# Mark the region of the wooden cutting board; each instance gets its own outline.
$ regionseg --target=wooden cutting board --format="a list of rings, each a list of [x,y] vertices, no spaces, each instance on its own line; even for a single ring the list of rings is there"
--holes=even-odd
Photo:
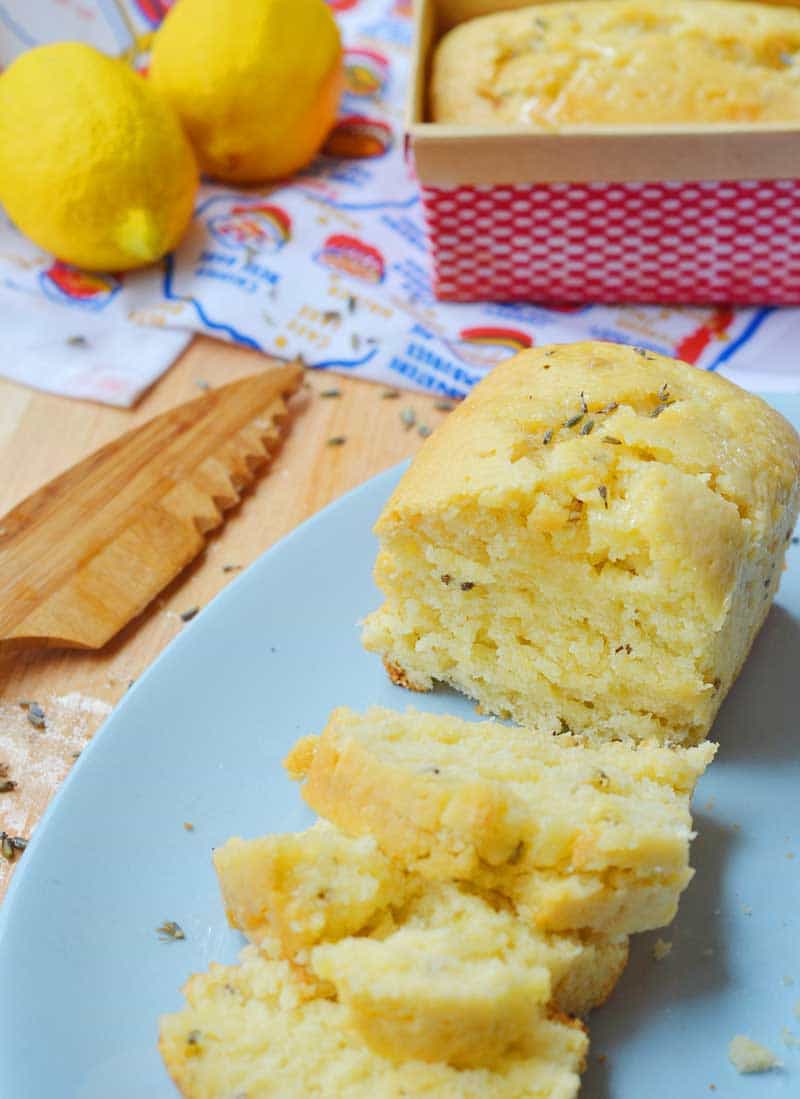
[[[286,413],[284,398],[299,388],[303,369],[294,363],[244,378],[175,408],[116,439],[41,488],[0,519],[0,649],[29,646],[99,649],[137,614],[203,549],[206,534],[222,522],[222,513],[238,503],[241,492],[267,462],[280,437],[280,424]]]

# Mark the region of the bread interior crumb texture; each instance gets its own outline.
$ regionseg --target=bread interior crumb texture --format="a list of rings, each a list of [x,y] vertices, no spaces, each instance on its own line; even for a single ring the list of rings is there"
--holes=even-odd
[[[386,602],[365,620],[364,645],[382,655],[393,679],[426,691],[439,679],[478,699],[484,710],[526,724],[590,732],[593,736],[695,743],[704,737],[769,608],[781,575],[785,549],[797,516],[800,449],[794,429],[765,403],[719,377],[649,352],[602,342],[531,349],[494,369],[426,444],[389,501],[376,527],[381,544],[374,574]]]

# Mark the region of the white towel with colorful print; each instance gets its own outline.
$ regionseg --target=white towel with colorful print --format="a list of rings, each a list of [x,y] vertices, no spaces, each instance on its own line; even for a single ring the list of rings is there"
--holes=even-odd
[[[311,365],[392,384],[454,396],[464,395],[498,359],[538,343],[591,339],[619,340],[680,357],[758,390],[800,390],[800,309],[581,306],[556,309],[529,304],[448,304],[436,302],[431,292],[419,195],[403,146],[403,112],[411,42],[411,0],[329,0],[340,22],[346,46],[346,88],[339,121],[320,156],[308,170],[286,184],[241,192],[209,182],[202,185],[193,222],[180,248],[161,265],[127,275],[83,273],[41,252],[0,217],[0,322],[6,342],[0,372],[53,392],[128,405],[175,359],[194,331],[279,356],[300,356]],[[79,37],[109,52],[136,56],[171,4],[165,0],[0,0],[0,64],[37,43]]]

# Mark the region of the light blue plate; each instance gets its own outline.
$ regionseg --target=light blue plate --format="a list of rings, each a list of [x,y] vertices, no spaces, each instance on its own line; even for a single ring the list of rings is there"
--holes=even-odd
[[[298,736],[321,728],[333,705],[418,707],[470,716],[471,705],[447,692],[411,697],[388,682],[378,659],[361,651],[357,621],[379,601],[370,576],[376,546],[369,530],[401,471],[383,474],[321,513],[261,558],[198,617],[134,686],[83,755],[40,825],[0,912],[0,1099],[171,1099],[175,1094],[156,1053],[157,1016],[182,1004],[179,988],[190,973],[236,957],[242,940],[226,926],[209,855],[227,837],[303,828],[312,820],[280,762]],[[795,546],[776,605],[714,729],[722,751],[696,793],[695,880],[686,893],[677,922],[661,934],[673,942],[672,954],[658,964],[650,956],[656,934],[637,937],[628,969],[610,1004],[591,1018],[592,1052],[583,1093],[590,1099],[701,1099],[714,1082],[720,1099],[800,1096],[800,1053],[781,1044],[782,1027],[800,1031],[792,1006],[800,999],[800,695],[800,546]],[[785,1070],[758,1077],[738,1077],[725,1057],[728,1040],[740,1031],[769,1044],[785,1061]],[[161,943],[154,930],[165,920],[175,920],[186,930],[186,942]],[[800,425],[800,398],[769,398]]]

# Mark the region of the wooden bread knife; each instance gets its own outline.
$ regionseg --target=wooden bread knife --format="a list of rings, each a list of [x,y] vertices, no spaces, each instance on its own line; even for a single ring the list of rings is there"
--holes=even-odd
[[[32,494],[0,520],[0,650],[25,646],[96,649],[102,646],[143,609],[203,548],[206,534],[223,522],[222,513],[239,502],[240,494],[269,459],[280,437],[280,424],[286,414],[285,398],[299,387],[303,368],[291,363],[228,384],[162,414],[109,443]]]

